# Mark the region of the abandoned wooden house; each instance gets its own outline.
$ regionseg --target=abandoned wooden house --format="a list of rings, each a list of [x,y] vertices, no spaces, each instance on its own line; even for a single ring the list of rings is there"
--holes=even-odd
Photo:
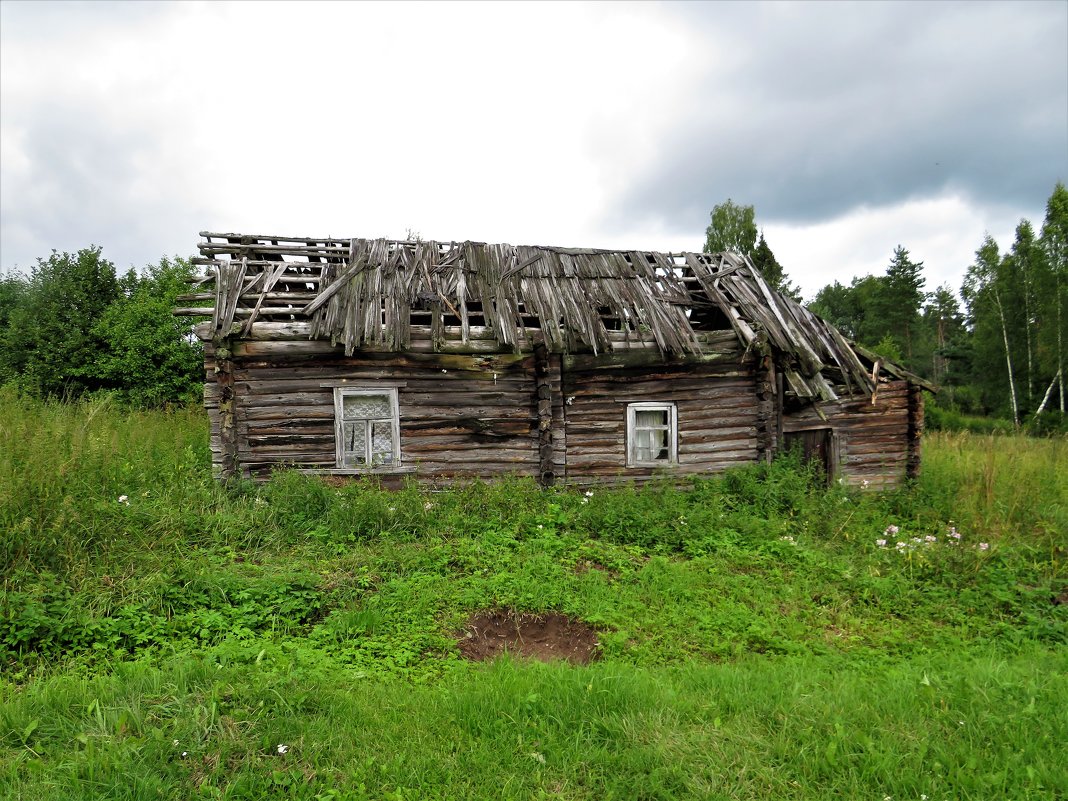
[[[823,463],[829,477],[867,486],[892,486],[918,471],[925,382],[851,344],[835,328],[770,287],[749,261],[735,254],[666,253],[375,239],[318,239],[202,233],[196,263],[206,268],[176,314],[211,316],[195,329],[205,344],[205,403],[211,420],[211,446],[217,475],[261,478],[281,466],[334,475],[374,475],[386,483],[410,476],[431,483],[517,473],[543,482],[604,483],[703,475],[771,457],[796,444]]]

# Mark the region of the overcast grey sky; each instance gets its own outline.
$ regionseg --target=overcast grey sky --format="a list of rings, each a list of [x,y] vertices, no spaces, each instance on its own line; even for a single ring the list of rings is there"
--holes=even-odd
[[[203,229],[310,236],[395,236],[414,228],[426,238],[575,246],[700,249],[711,208],[727,198],[754,205],[773,251],[808,297],[830,281],[883,270],[898,243],[926,264],[928,287],[959,282],[986,230],[1006,248],[1021,216],[1039,225],[1055,182],[1068,180],[1068,3],[626,3],[622,4],[60,3],[1,1],[0,6],[0,269],[29,268],[38,256],[97,243],[120,269],[193,252]]]

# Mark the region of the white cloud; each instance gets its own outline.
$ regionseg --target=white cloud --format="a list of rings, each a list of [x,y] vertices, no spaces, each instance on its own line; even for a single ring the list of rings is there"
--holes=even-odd
[[[876,17],[800,5],[316,3],[0,4],[0,268],[31,264],[35,256],[97,244],[121,267],[193,251],[201,228],[298,235],[399,236],[410,226],[429,238],[662,249],[699,249],[708,209],[728,196],[756,205],[773,250],[809,294],[827,281],[882,270],[899,241],[927,264],[929,287],[964,269],[984,230],[1009,237],[1019,212],[995,208],[925,177],[903,179],[872,159],[862,187],[849,190],[880,208],[810,214],[811,226],[737,192],[734,185],[700,178],[763,169],[752,186],[793,206],[858,178],[848,167],[812,155],[805,142],[826,141],[828,119],[843,150],[865,159],[875,121],[866,119],[847,127],[849,104],[874,92],[894,92],[898,100],[913,88],[927,129],[943,107],[972,108],[974,101],[939,96],[939,83],[910,84],[882,67],[900,62],[900,43],[925,64],[951,68],[954,49],[937,49],[957,11],[912,14],[908,7],[884,6]],[[841,59],[860,58],[849,36],[821,52],[828,14],[888,48],[868,55],[880,79],[871,82]],[[1064,109],[1052,109],[1039,93],[1022,127],[1065,135]],[[1011,5],[974,15],[976,20],[1012,21],[1011,31],[1033,31],[1036,11]],[[997,86],[1034,94],[1036,82],[1014,81],[1011,64]],[[897,45],[883,34],[884,23],[915,26]],[[765,132],[757,142],[735,123],[755,120]],[[981,176],[985,165],[967,163],[963,144],[957,169]],[[627,207],[642,179],[668,165]],[[940,155],[923,153],[915,161],[921,173]],[[959,92],[966,80],[958,69],[949,85]],[[1030,213],[1037,226],[1044,196]],[[796,165],[794,178],[774,166]]]
[[[862,208],[837,218],[812,225],[766,224],[764,229],[769,245],[794,282],[801,284],[805,299],[811,299],[819,289],[835,281],[848,285],[853,277],[884,274],[896,247],[900,245],[908,250],[912,259],[924,263],[925,289],[929,292],[945,282],[959,292],[963,277],[986,233],[991,233],[1004,251],[1012,245],[1016,225],[1021,217],[1027,217],[1039,230],[1044,213],[1042,208],[1021,210],[1004,208],[992,209],[979,207],[958,195],[948,195],[942,197],[910,201],[882,208]]]

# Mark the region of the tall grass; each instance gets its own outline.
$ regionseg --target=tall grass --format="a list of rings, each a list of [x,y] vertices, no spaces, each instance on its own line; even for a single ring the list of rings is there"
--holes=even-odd
[[[145,542],[170,542],[184,534],[192,534],[189,524],[220,508],[225,498],[210,476],[210,457],[202,412],[185,408],[168,412],[128,410],[105,396],[74,404],[28,398],[9,386],[0,388],[0,528],[7,532],[0,547],[0,571],[21,563],[51,569],[69,568],[131,538]]]
[[[928,505],[945,518],[960,522],[985,539],[1019,538],[1056,547],[1068,544],[1068,438],[1058,437],[1043,439],[962,433],[933,432],[928,434],[924,445],[922,474],[916,500],[917,505]]]
[[[206,423],[200,410],[143,413],[98,398],[69,406],[28,398],[7,389],[0,399],[0,797],[23,798],[577,798],[1060,798],[1068,794],[1068,779],[1056,753],[1068,735],[1067,637],[1066,572],[1068,487],[1064,441],[936,433],[925,438],[923,476],[912,486],[884,495],[831,487],[796,462],[754,465],[678,488],[665,484],[581,493],[516,479],[434,492],[414,484],[392,493],[365,481],[336,487],[297,473],[280,473],[264,485],[223,489],[211,478]],[[455,641],[471,611],[493,607],[564,612],[597,628],[603,663],[586,668],[502,662],[486,668],[461,662]]]

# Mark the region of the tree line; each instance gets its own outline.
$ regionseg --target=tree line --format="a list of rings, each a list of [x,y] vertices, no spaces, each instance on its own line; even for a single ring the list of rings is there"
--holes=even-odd
[[[927,292],[923,266],[903,245],[894,249],[884,274],[855,277],[847,286],[835,281],[819,290],[808,307],[843,331],[844,335],[942,387],[935,406],[962,414],[1005,418],[1018,425],[1044,420],[1044,428],[1066,428],[1065,351],[1068,340],[1068,192],[1059,182],[1048,200],[1039,232],[1029,220],[1021,220],[1007,251],[988,235],[979,244],[959,291],[946,284]],[[198,399],[203,376],[202,347],[191,334],[192,320],[171,315],[178,295],[186,291],[193,269],[187,260],[175,257],[120,275],[96,245],[71,253],[56,252],[38,261],[29,274],[0,274],[0,384],[16,384],[25,391],[46,396],[70,398],[101,391],[112,392],[137,405],[158,406]],[[704,246],[706,252],[732,250],[750,257],[771,285],[800,301],[800,294],[757,226],[754,208],[728,201],[713,208]]]
[[[1013,243],[1004,252],[988,233],[979,245],[958,292],[947,283],[927,292],[922,261],[917,261],[903,245],[894,249],[884,274],[854,277],[847,286],[837,281],[820,289],[807,307],[839,328],[847,337],[940,386],[935,407],[962,414],[1003,418],[1041,430],[1066,429],[1065,352],[1068,341],[1068,192],[1059,181],[1047,201],[1045,217],[1037,234],[1031,220],[1020,220]],[[729,249],[749,255],[770,283],[797,298],[798,294],[756,225],[754,208],[727,201],[713,209],[706,235],[705,252]]]
[[[203,374],[202,347],[191,334],[192,319],[172,316],[178,295],[188,290],[187,282],[193,271],[187,260],[167,257],[139,272],[132,269],[121,276],[96,245],[71,253],[53,251],[48,258],[39,258],[29,275],[11,274],[0,276],[0,384],[15,384],[28,393],[72,399],[88,393],[111,391],[132,404],[154,407],[189,401],[200,397]]]

